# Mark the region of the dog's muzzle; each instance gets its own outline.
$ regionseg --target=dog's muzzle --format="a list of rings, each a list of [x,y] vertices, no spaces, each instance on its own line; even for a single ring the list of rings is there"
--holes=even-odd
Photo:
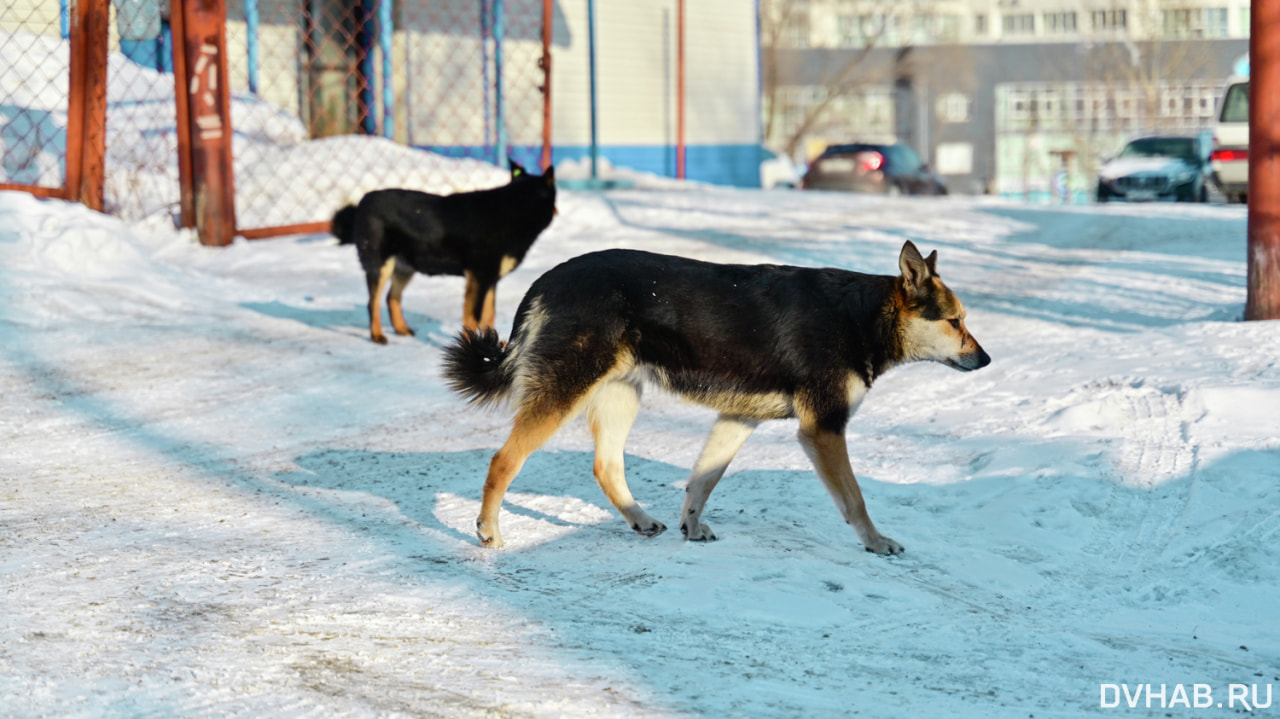
[[[958,370],[965,371],[970,371],[982,368],[990,364],[991,360],[990,356],[979,346],[975,351],[963,354],[955,359],[949,359],[945,361],[946,365]]]

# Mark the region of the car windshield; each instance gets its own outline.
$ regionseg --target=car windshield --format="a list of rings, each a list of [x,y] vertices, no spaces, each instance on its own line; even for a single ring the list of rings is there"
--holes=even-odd
[[[1194,138],[1172,137],[1161,137],[1157,138],[1145,138],[1130,142],[1118,157],[1171,157],[1193,161],[1197,159],[1196,142]]]
[[[1224,96],[1220,118],[1220,122],[1248,122],[1249,117],[1249,82],[1242,82],[1230,86]]]
[[[905,145],[895,144],[885,148],[886,152],[890,159],[890,163],[900,172],[912,172],[918,170],[923,164],[923,162],[917,153],[911,148]]]

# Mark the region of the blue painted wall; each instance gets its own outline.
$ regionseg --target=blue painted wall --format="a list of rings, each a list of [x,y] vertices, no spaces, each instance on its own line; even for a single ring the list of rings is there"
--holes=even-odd
[[[686,147],[686,177],[690,180],[728,186],[759,188],[760,184],[759,166],[762,159],[762,148],[757,144],[725,144],[721,145],[690,145]],[[624,167],[665,177],[676,177],[676,148],[672,146],[602,146],[599,150],[600,157],[608,159],[615,166]],[[589,146],[554,146],[553,161],[585,158],[589,156]]]

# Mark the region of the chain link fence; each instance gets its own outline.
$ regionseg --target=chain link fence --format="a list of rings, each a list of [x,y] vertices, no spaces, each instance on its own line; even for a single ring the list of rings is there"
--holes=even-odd
[[[0,5],[0,183],[50,190],[60,189],[66,184],[67,102],[69,91],[69,50],[65,38],[69,36],[70,9],[61,11],[58,3],[20,3],[8,6]]]
[[[543,144],[542,0],[228,0],[226,32],[238,230],[255,237],[326,222],[336,209],[373,189],[395,186],[444,193],[493,186],[506,180],[506,157],[537,167]],[[105,210],[131,220],[179,213],[178,139],[168,3],[155,0],[112,0],[108,68]],[[0,116],[4,120],[1,182],[54,188],[65,182],[68,75],[68,22],[75,0],[0,0]]]

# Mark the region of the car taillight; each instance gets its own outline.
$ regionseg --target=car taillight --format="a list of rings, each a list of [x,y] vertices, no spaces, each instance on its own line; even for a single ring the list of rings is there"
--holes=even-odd
[[[878,170],[883,166],[884,159],[882,154],[878,152],[869,152],[864,155],[862,162],[862,170],[865,172],[870,172]]]
[[[1210,161],[1244,161],[1248,159],[1248,149],[1239,149],[1219,148],[1213,150],[1210,156]]]

